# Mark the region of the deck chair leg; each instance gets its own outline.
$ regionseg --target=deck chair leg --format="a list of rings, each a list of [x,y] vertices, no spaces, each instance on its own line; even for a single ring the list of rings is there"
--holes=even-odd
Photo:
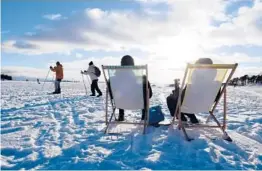
[[[181,127],[182,130],[186,140],[189,141],[193,140],[194,139],[190,138],[189,137],[183,124]]]
[[[106,125],[108,125],[108,88],[106,88],[106,107],[105,105],[106,110],[105,119]]]
[[[148,125],[149,119],[149,111],[147,108],[145,114],[144,123],[143,134],[146,134],[146,130]]]
[[[217,124],[219,128],[220,128],[223,133],[223,134],[222,138],[227,141],[232,142],[232,140],[225,130],[223,128],[212,112],[210,112],[210,115],[214,120]]]
[[[104,132],[106,134],[110,124],[112,121],[113,115],[115,115],[115,108],[114,108],[111,116],[108,123]]]

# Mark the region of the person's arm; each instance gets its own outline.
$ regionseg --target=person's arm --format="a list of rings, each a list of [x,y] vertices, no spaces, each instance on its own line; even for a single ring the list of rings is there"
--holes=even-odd
[[[149,94],[149,98],[151,98],[153,94],[151,86],[149,80],[148,82],[148,86]],[[144,95],[146,95],[146,88],[145,90],[146,84],[146,76],[143,76],[143,90],[144,88],[143,92],[144,90]]]
[[[93,72],[91,72],[92,70],[91,66],[90,65],[86,71],[85,69],[83,73],[83,71],[81,71],[81,74],[87,75],[91,75],[89,74]]]
[[[148,80],[148,84],[149,94],[149,98],[151,98],[153,94],[150,82]]]
[[[88,73],[85,69],[83,73],[83,71],[81,71],[82,74],[87,75],[88,75]]]
[[[54,72],[56,72],[56,67],[54,67],[50,66],[50,70]]]

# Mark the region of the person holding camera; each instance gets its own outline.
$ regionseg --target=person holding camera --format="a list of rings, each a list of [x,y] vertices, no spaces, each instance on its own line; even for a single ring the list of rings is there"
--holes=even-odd
[[[172,91],[172,95],[171,93],[166,99],[168,108],[170,112],[170,115],[173,116],[175,115],[176,108],[178,101],[180,88],[179,85],[179,79],[175,79],[175,90]],[[185,122],[187,122],[187,120],[186,115],[189,118],[191,123],[195,124],[199,123],[198,119],[196,118],[195,114],[190,114],[181,112],[181,120]],[[181,96],[182,99],[181,100],[183,101],[186,88],[184,89],[183,90]],[[178,118],[178,116],[175,117]]]

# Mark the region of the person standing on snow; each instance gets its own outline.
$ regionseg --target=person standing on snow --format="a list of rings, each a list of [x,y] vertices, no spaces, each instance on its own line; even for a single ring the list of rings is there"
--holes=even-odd
[[[96,90],[98,94],[97,97],[98,97],[102,96],[102,92],[100,90],[98,86],[98,78],[101,74],[101,72],[98,67],[95,66],[92,61],[89,63],[89,67],[88,70],[83,72],[82,70],[81,73],[82,74],[89,75],[89,76],[92,81],[91,86],[91,90],[92,94],[89,96],[95,96],[96,94]]]
[[[55,92],[54,90],[53,94],[60,94],[61,92],[60,82],[62,81],[63,77],[63,67],[58,60],[56,63],[56,66],[54,67],[50,66],[50,70],[56,73],[55,88]]]

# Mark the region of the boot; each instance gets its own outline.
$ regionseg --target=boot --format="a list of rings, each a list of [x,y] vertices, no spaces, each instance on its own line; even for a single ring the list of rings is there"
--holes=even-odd
[[[119,117],[118,117],[117,121],[124,121],[124,114],[123,113],[119,113]]]
[[[142,109],[142,115],[141,120],[144,120],[145,118],[145,109]]]
[[[51,93],[54,94],[58,94],[58,90],[56,88],[54,92]]]

